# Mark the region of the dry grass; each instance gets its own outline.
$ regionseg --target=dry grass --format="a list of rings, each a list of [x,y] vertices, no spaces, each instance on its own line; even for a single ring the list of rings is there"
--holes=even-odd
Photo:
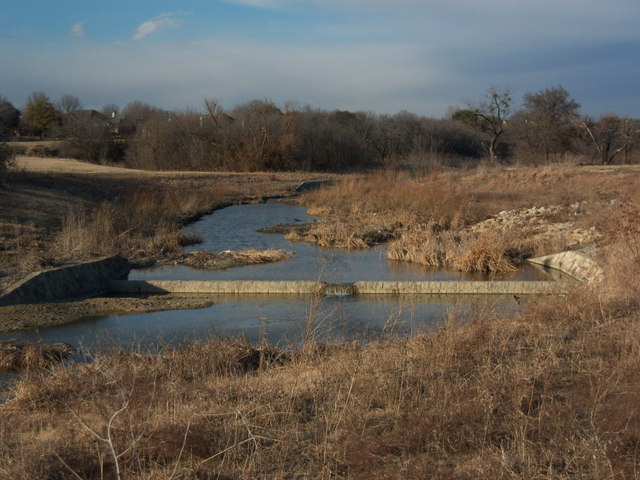
[[[387,255],[389,259],[408,261],[425,265],[435,268],[442,268],[468,272],[482,272],[493,273],[513,271],[522,264],[524,259],[533,256],[536,251],[535,244],[528,240],[523,231],[514,229],[507,232],[489,230],[477,233],[464,230],[447,230],[441,231],[431,225],[402,232],[400,238],[390,243],[387,250]]]
[[[637,168],[627,167],[607,171],[594,167],[580,169],[566,166],[548,166],[540,168],[509,168],[480,169],[468,172],[452,171],[432,172],[421,178],[386,172],[359,179],[351,179],[305,195],[301,201],[309,206],[309,213],[322,216],[305,234],[293,233],[287,237],[292,240],[304,240],[328,247],[367,248],[377,243],[389,242],[388,258],[465,271],[503,272],[512,270],[526,258],[580,247],[598,234],[578,236],[571,234],[580,228],[587,233],[589,228],[599,226],[608,213],[611,199],[633,193],[640,185]],[[537,234],[538,229],[523,222],[483,231],[474,229],[474,225],[503,211],[533,206],[550,208],[546,217],[538,221],[557,224],[558,229],[546,228],[544,234]],[[580,208],[568,208],[579,203]]]
[[[14,398],[0,409],[0,478],[77,478],[116,478],[118,468],[123,478],[234,478],[634,478],[640,446],[640,416],[636,404],[640,389],[640,331],[636,312],[622,316],[603,314],[601,300],[594,292],[577,290],[568,297],[531,301],[519,316],[507,320],[485,312],[464,323],[452,314],[441,330],[404,340],[387,340],[363,346],[352,344],[285,353],[266,346],[257,349],[240,340],[210,340],[160,354],[117,352],[97,356],[92,364],[53,369],[50,374],[28,376],[13,388]]]
[[[0,342],[0,371],[20,371],[41,370],[46,367],[65,359],[69,358],[75,352],[74,348],[66,344],[43,344],[39,342]]]
[[[152,184],[143,184],[126,190],[118,201],[101,203],[93,212],[76,211],[71,210],[65,219],[61,229],[54,241],[53,253],[57,258],[75,259],[101,255],[119,253],[131,258],[154,257],[176,252],[183,246],[194,241],[179,231],[181,219],[198,213],[224,201],[226,192],[222,189],[208,191],[206,196],[200,192],[184,191],[160,187]]]
[[[10,171],[9,182],[0,189],[0,290],[24,274],[69,260],[73,261],[117,251],[132,257],[159,255],[174,251],[181,244],[194,242],[179,233],[180,224],[209,211],[219,203],[259,201],[269,196],[287,196],[302,181],[318,177],[299,173],[252,173],[248,174],[193,172],[149,172],[89,164],[64,158],[41,158],[17,156],[17,169]]]

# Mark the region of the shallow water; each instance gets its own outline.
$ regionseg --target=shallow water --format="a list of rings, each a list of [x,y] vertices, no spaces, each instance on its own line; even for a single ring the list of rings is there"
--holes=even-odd
[[[307,216],[305,207],[275,202],[263,204],[234,206],[219,210],[186,228],[186,232],[199,234],[204,239],[203,243],[187,247],[189,251],[219,252],[227,250],[259,249],[283,249],[294,253],[293,258],[287,261],[264,265],[239,267],[231,269],[216,271],[199,270],[184,266],[167,266],[132,271],[128,278],[132,280],[320,280],[330,283],[339,283],[372,280],[475,280],[490,279],[486,274],[463,274],[459,272],[433,269],[407,262],[391,261],[386,258],[386,247],[382,245],[366,250],[327,249],[303,242],[290,242],[280,234],[257,233],[257,229],[283,223],[290,224],[315,221],[313,217]],[[528,266],[521,270],[507,274],[492,277],[493,279],[538,280],[546,278],[544,271],[536,267]]]
[[[249,296],[217,295],[210,297],[214,305],[202,309],[88,318],[80,322],[41,330],[0,335],[0,339],[41,340],[45,342],[65,342],[91,353],[98,345],[115,345],[131,348],[153,349],[195,339],[203,339],[213,334],[220,336],[243,335],[253,343],[265,338],[279,345],[297,344],[310,327],[318,341],[335,341],[356,339],[369,340],[386,334],[405,335],[436,327],[453,307],[466,315],[480,308],[492,308],[507,312],[514,312],[517,306],[512,296],[380,296],[327,297],[258,295]],[[222,251],[247,249],[284,249],[294,252],[294,259],[274,264],[234,268],[222,271],[206,271],[177,266],[132,271],[129,279],[216,280],[320,280],[336,283],[364,280],[428,280],[489,279],[481,275],[463,275],[457,272],[434,271],[418,265],[387,260],[384,245],[362,251],[326,249],[305,243],[291,243],[283,235],[258,233],[257,229],[277,224],[314,221],[305,212],[304,207],[280,203],[228,207],[215,212],[190,226],[186,231],[199,233],[205,240],[202,244],[191,246],[190,250]],[[531,267],[497,279],[538,280],[548,278],[542,269]]]
[[[307,329],[313,332],[313,338],[319,341],[328,342],[358,339],[369,340],[386,335],[408,335],[437,327],[447,313],[454,308],[463,316],[479,310],[490,309],[508,313],[515,311],[517,305],[511,296],[477,296],[469,295],[457,297],[439,295],[403,296],[326,297],[321,299],[306,296],[242,295],[217,295],[212,298],[214,304],[206,308],[195,310],[169,311],[93,318],[84,321],[36,331],[20,332],[0,335],[0,340],[40,340],[46,343],[66,342],[89,352],[100,346],[116,345],[131,348],[155,349],[159,345],[175,346],[184,341],[205,339],[212,335],[221,337],[243,335],[254,344],[263,338],[281,346],[295,345],[302,339]]]

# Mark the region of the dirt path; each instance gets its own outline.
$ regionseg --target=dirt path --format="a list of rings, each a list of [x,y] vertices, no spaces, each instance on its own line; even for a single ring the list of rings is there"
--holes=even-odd
[[[324,174],[320,175],[312,173],[288,172],[269,173],[263,172],[214,172],[192,171],[156,171],[133,169],[115,166],[100,165],[88,163],[73,159],[67,158],[39,157],[22,155],[16,155],[16,167],[31,172],[46,174],[53,173],[60,174],[89,175],[95,178],[103,177],[137,179],[170,178],[182,179],[187,178],[210,179],[242,179],[250,181],[280,181],[299,182],[306,181],[320,177],[323,179],[340,177],[339,175],[331,174]]]

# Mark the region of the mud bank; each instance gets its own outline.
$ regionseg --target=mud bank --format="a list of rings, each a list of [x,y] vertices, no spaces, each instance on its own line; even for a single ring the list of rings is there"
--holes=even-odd
[[[142,296],[100,297],[64,302],[57,302],[23,305],[16,305],[0,307],[0,332],[10,332],[51,327],[83,320],[92,317],[171,310],[185,310],[209,307],[213,302],[207,299],[172,295],[155,295],[150,297]]]

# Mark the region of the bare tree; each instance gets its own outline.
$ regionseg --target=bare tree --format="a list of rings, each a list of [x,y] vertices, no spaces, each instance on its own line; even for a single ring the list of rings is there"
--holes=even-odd
[[[73,95],[65,94],[60,99],[55,105],[58,111],[62,114],[69,114],[81,109],[82,109],[82,104],[79,98]]]
[[[523,98],[523,109],[514,116],[512,124],[514,135],[519,145],[530,153],[538,155],[543,153],[547,162],[551,154],[563,155],[573,149],[576,136],[576,120],[578,119],[580,104],[570,97],[569,92],[560,86],[556,86],[542,90],[538,92],[525,94]]]
[[[622,118],[612,114],[604,114],[596,121],[588,117],[583,119],[582,124],[588,136],[595,148],[599,156],[602,165],[610,165],[619,154],[627,151],[633,142],[640,134],[640,126],[637,120],[633,120],[629,118]]]
[[[485,145],[489,159],[493,162],[497,161],[498,153],[498,149],[501,138],[505,131],[512,107],[512,90],[506,87],[501,87],[491,86],[486,92],[483,101],[477,104],[468,104],[469,111],[473,113],[475,120],[471,126],[478,130],[485,138]]]
[[[68,150],[70,156],[94,163],[103,163],[110,160],[118,160],[116,153],[117,149],[113,139],[111,124],[107,118],[98,112],[87,110],[82,110],[67,114],[62,125],[59,130],[59,134],[66,142]]]

